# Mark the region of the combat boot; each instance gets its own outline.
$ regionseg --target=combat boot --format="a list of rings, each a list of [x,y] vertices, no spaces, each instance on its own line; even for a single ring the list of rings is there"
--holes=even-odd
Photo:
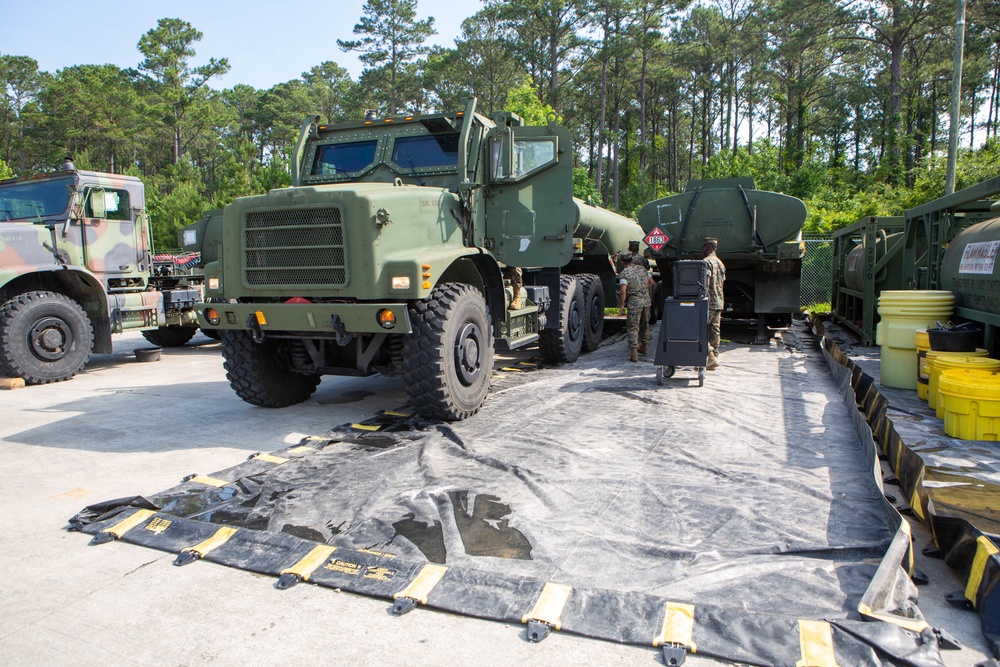
[[[719,367],[718,356],[715,352],[710,353],[706,368],[706,370],[712,371]]]
[[[648,345],[647,341],[644,341],[640,343],[638,350],[639,354],[640,354],[644,355],[648,353]]]
[[[512,287],[512,299],[508,308],[510,310],[516,310],[522,308],[522,303],[520,293],[520,287]]]
[[[637,348],[630,348],[630,361],[633,362],[637,362],[638,360],[638,352]]]

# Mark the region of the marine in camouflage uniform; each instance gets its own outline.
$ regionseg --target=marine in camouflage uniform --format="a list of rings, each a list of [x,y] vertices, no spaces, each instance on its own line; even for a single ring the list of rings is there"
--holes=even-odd
[[[650,291],[653,281],[646,269],[637,262],[633,262],[632,252],[624,252],[620,258],[624,266],[619,276],[621,306],[627,308],[627,333],[630,352],[630,360],[634,362],[638,361],[638,354],[646,354],[648,350],[648,342],[651,338],[649,323],[651,302]]]
[[[523,275],[521,267],[508,267],[505,271],[511,285],[512,295],[512,299],[508,309],[511,310],[516,310],[522,307],[521,293],[523,285]]]
[[[650,268],[649,260],[639,252],[639,241],[629,241],[628,251],[632,253],[634,262],[643,266],[648,271]]]
[[[707,370],[713,370],[718,367],[718,355],[721,342],[721,314],[724,307],[724,294],[725,266],[716,254],[718,243],[717,239],[709,237],[705,239],[702,249],[708,268],[709,276],[708,294],[709,302],[709,325],[708,340],[710,349]]]

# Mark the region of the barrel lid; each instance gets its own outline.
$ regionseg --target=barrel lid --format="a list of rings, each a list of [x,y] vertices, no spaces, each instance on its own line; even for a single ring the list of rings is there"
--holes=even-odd
[[[987,371],[996,371],[1000,370],[1000,360],[997,360],[985,357],[967,357],[951,357],[947,358],[937,357],[933,358],[933,363],[937,369],[953,369],[960,368],[965,369]]]
[[[942,372],[938,387],[941,392],[959,396],[991,400],[1000,400],[1000,375],[983,370],[961,369],[947,369]]]
[[[946,351],[928,350],[926,353],[926,357],[931,360],[939,358],[972,358],[987,357],[989,353],[987,349],[982,348],[978,348],[973,352],[956,352]]]

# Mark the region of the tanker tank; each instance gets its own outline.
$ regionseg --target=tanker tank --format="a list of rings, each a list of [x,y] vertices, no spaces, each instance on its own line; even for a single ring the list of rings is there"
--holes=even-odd
[[[786,326],[800,309],[799,296],[801,264],[804,251],[801,234],[807,211],[804,203],[795,197],[757,189],[752,178],[689,180],[684,192],[647,203],[639,212],[639,224],[646,234],[647,256],[654,260],[663,285],[663,296],[672,295],[672,267],[674,261],[682,259],[700,259],[704,237],[718,238],[718,255],[726,266],[725,303],[724,315],[728,318],[757,318],[760,335],[765,333],[765,326]]]
[[[197,222],[189,224],[178,231],[178,241],[182,249],[188,252],[195,252],[200,253],[199,267],[203,267],[207,264],[218,260],[222,239],[222,222],[223,216],[222,209],[217,209],[204,212],[202,216]]]
[[[987,317],[971,318],[981,322],[1000,318],[1000,264],[997,260],[1000,249],[1000,216],[971,226],[959,233],[948,246],[941,264],[941,288],[955,293],[955,307],[968,309],[983,313]],[[1000,212],[1000,201],[992,205],[991,212]]]

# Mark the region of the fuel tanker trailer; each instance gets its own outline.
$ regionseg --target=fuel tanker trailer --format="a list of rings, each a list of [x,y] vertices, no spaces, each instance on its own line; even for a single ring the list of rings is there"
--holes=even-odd
[[[800,307],[799,296],[801,266],[804,250],[801,234],[806,215],[806,207],[800,199],[778,193],[756,189],[753,179],[749,178],[690,180],[682,193],[649,202],[639,210],[639,223],[645,234],[646,256],[654,262],[660,281],[660,294],[664,297],[672,295],[672,267],[676,260],[701,258],[704,239],[709,236],[718,240],[717,254],[726,266],[725,299],[725,316],[729,318],[757,318],[761,332],[766,326],[787,326]]]
[[[572,136],[552,118],[546,126],[526,127],[515,113],[479,114],[474,99],[463,112],[377,117],[327,126],[308,116],[295,148],[292,186],[236,200],[189,238],[217,239],[217,261],[206,264],[206,300],[197,307],[199,322],[221,332],[227,378],[239,397],[258,406],[281,407],[307,400],[324,375],[396,374],[404,378],[411,405],[424,416],[457,421],[478,412],[489,389],[495,345],[511,350],[538,342],[544,359],[557,363],[574,362],[581,352],[595,349],[601,340],[606,295],[614,290],[615,273],[610,257],[642,234],[636,222],[572,198]]]

